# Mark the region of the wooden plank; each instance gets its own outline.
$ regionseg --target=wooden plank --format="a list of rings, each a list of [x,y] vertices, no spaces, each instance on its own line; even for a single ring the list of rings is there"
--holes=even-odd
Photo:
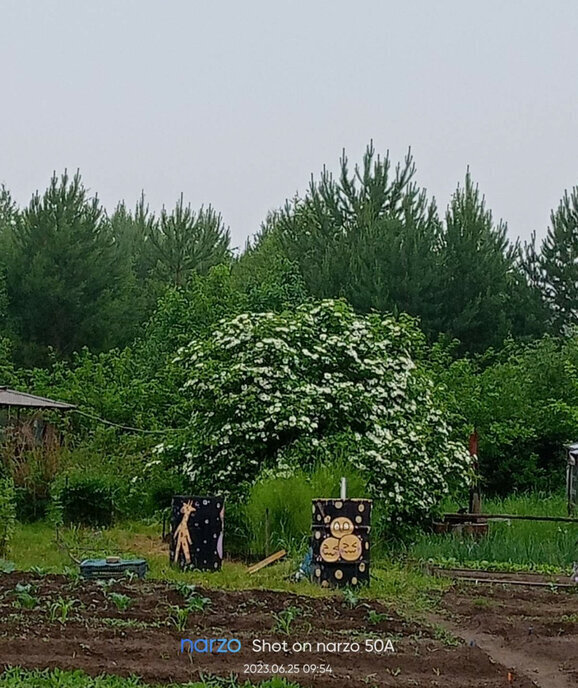
[[[525,584],[533,585],[538,584],[545,586],[568,586],[578,588],[576,584],[572,582],[571,576],[567,574],[542,574],[530,572],[509,572],[491,571],[483,569],[473,569],[455,568],[427,567],[428,573],[437,577],[443,577],[455,579],[463,579],[484,582],[490,580],[494,581],[498,579],[502,583]]]
[[[524,515],[492,514],[470,513],[447,513],[443,515],[445,518],[457,521],[463,521],[480,519],[489,520],[521,520],[538,521],[557,522],[578,523],[578,518],[539,516]]]
[[[271,555],[254,565],[248,568],[247,573],[252,574],[273,563],[274,563],[282,558],[288,553],[283,549]]]
[[[529,581],[524,581],[508,579],[500,579],[478,578],[467,576],[456,576],[452,579],[464,582],[469,582],[477,584],[491,584],[512,585],[536,587],[547,588],[553,588],[576,589],[577,585],[573,583],[552,583]]]

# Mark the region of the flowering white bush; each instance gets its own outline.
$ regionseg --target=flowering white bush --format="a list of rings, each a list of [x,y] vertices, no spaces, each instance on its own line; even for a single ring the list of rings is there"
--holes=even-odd
[[[409,318],[356,315],[346,303],[329,300],[299,307],[295,312],[280,314],[242,314],[231,320],[221,321],[210,338],[195,340],[180,351],[175,363],[184,366],[188,379],[183,389],[194,409],[188,431],[169,446],[160,446],[158,450],[180,464],[198,489],[232,491],[243,482],[253,480],[263,468],[286,471],[336,456],[350,460],[366,477],[372,494],[386,499],[391,515],[419,517],[430,512],[442,497],[468,481],[471,461],[465,448],[450,440],[449,428],[431,398],[431,382],[416,366],[411,358],[415,348],[423,343],[421,334]]]

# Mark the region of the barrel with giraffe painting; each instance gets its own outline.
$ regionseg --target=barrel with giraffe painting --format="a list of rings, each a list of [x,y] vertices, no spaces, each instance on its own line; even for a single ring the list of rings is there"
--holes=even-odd
[[[177,565],[184,570],[198,569],[208,571],[216,571],[221,569],[223,554],[224,514],[224,497],[219,497],[178,495],[173,497],[171,519],[170,560],[172,564]]]
[[[312,503],[313,520],[312,525],[312,579],[323,587],[333,587],[356,586],[369,583],[370,553],[370,537],[372,501],[367,499],[314,499]]]

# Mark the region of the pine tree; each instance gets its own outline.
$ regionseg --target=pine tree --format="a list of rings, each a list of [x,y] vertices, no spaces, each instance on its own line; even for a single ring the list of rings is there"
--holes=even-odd
[[[184,286],[193,274],[206,274],[210,268],[221,263],[228,263],[231,259],[229,230],[224,224],[221,216],[210,206],[194,212],[189,204],[185,206],[182,195],[171,213],[163,208],[158,225],[150,227],[147,234],[154,274],[165,283],[177,286]]]
[[[8,301],[6,285],[6,270],[11,258],[11,237],[18,220],[18,213],[16,205],[8,189],[2,184],[0,187],[0,336],[7,333],[7,321]]]
[[[517,271],[512,292],[512,312],[513,326],[512,331],[515,337],[528,340],[540,337],[551,330],[551,310],[545,298],[544,284],[540,262],[540,255],[536,248],[536,235],[533,231],[529,241],[517,247]]]
[[[436,247],[439,224],[435,203],[428,201],[424,190],[419,189],[413,180],[416,168],[410,153],[393,171],[389,155],[379,157],[370,143],[360,164],[350,171],[346,155],[341,158],[339,175],[336,179],[324,168],[319,181],[312,180],[305,198],[288,203],[273,219],[274,226],[269,232],[277,233],[286,255],[298,265],[309,291],[316,296],[327,297],[345,296],[358,310],[367,311],[374,309],[405,311],[422,318],[422,323],[427,330],[435,309],[432,290],[436,270]]]
[[[560,332],[578,324],[578,187],[574,187],[569,194],[566,190],[557,209],[551,213],[551,223],[542,245],[539,259],[546,299],[551,309],[554,330]]]
[[[151,255],[150,245],[148,241],[149,237],[158,230],[158,221],[146,202],[143,191],[136,205],[135,209],[131,212],[123,201],[118,204],[110,218],[111,231],[122,252],[130,256],[130,260],[134,274],[139,283],[145,282],[150,275],[154,261]]]
[[[98,199],[89,197],[78,173],[71,179],[66,172],[59,178],[54,174],[46,192],[41,196],[37,191],[13,231],[13,258],[8,266],[7,281],[10,313],[21,341],[20,358],[29,363],[43,362],[48,346],[65,355],[86,345],[98,351],[120,342],[119,338],[127,336],[132,317],[125,290],[130,276],[126,269],[127,264],[114,241]]]
[[[441,238],[438,297],[441,308],[437,330],[461,341],[463,350],[482,351],[491,346],[499,346],[512,329],[510,309],[511,288],[520,274],[516,264],[516,248],[510,244],[506,236],[507,226],[501,222],[494,224],[491,211],[486,208],[485,200],[473,182],[468,169],[464,186],[458,186],[446,213],[445,223]]]

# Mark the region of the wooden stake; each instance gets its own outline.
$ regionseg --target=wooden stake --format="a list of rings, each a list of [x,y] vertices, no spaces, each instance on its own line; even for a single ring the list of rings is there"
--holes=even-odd
[[[282,558],[287,554],[286,550],[282,549],[252,566],[247,569],[248,574],[252,574],[273,563],[274,563]]]

